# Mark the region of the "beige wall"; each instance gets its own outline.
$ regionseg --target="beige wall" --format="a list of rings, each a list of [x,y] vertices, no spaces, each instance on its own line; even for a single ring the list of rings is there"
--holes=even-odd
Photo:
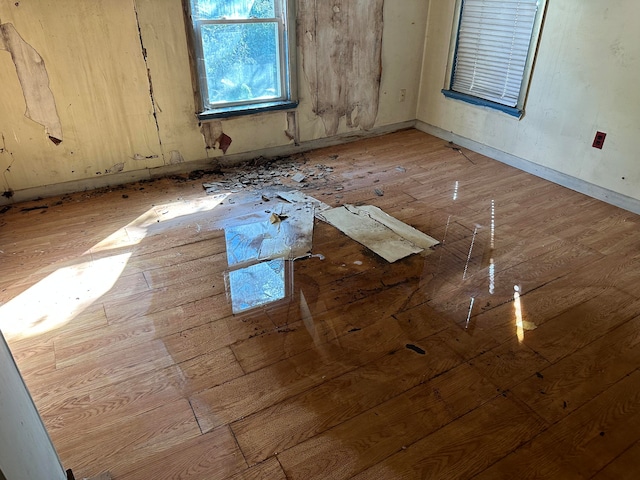
[[[582,180],[636,199],[640,199],[640,163],[638,154],[640,134],[640,3],[635,0],[586,1],[582,0],[549,1],[536,64],[525,109],[525,116],[520,120],[492,110],[445,98],[440,91],[444,85],[455,0],[439,0],[430,2],[423,72],[417,118],[428,124]],[[591,147],[596,130],[608,133],[603,151]]]
[[[0,145],[0,191],[15,191],[89,179],[105,184],[105,178],[120,169],[134,177],[147,169],[167,165],[176,151],[188,162],[220,155],[220,150],[207,150],[195,116],[186,42],[180,0],[59,0],[51,2],[0,0],[0,24],[12,23],[22,38],[38,52],[45,63],[63,131],[63,142],[56,146],[48,139],[42,126],[25,116],[25,101],[9,51],[0,51],[0,132],[5,140]],[[385,0],[382,57],[382,77],[378,117],[374,128],[415,120],[428,4],[421,0]],[[223,130],[234,140],[226,155],[291,145],[291,140],[283,133],[287,129],[286,112],[276,112],[223,121]],[[326,137],[322,122],[312,111],[309,92],[298,61],[300,105],[298,109],[300,140],[306,142]],[[154,107],[150,94],[149,76],[152,80],[157,123],[153,115]],[[143,57],[138,26],[147,52],[146,65]],[[405,102],[398,101],[401,88],[407,91]],[[342,120],[338,132],[344,133],[350,130]]]
[[[143,176],[148,169],[165,166],[179,155],[188,162],[222,154],[219,150],[206,150],[195,114],[180,0],[59,0],[55,2],[20,2],[0,0],[0,24],[12,23],[22,38],[41,55],[47,70],[63,132],[63,142],[57,146],[48,139],[42,126],[25,116],[25,101],[9,51],[0,52],[0,190],[47,192],[46,186],[76,181],[75,185],[99,185]],[[640,72],[637,27],[640,3],[630,0],[550,2],[524,118],[519,120],[491,110],[444,98],[440,91],[444,84],[455,0],[385,0],[382,75],[376,129],[418,119],[426,123],[496,149],[633,198],[640,199],[640,164],[637,160],[636,138],[640,138]],[[287,148],[293,142],[283,133],[287,129],[286,112],[277,112],[223,121],[224,131],[234,140],[227,155],[241,154],[271,148]],[[300,105],[297,110],[301,142],[308,142],[326,137],[323,121],[312,112],[309,89],[298,61]],[[591,145],[596,129],[609,133],[603,150],[592,149]],[[149,89],[148,68],[153,86],[157,125]],[[143,59],[138,26],[148,57]],[[338,133],[350,131],[343,118]],[[407,90],[404,102],[399,101],[400,89]],[[113,176],[121,166],[124,172]]]

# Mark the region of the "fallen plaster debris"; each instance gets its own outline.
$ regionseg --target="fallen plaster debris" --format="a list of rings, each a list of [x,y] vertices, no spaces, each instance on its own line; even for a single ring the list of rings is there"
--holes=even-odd
[[[24,96],[26,107],[25,116],[44,127],[46,134],[55,145],[61,144],[63,138],[62,129],[53,94],[50,87],[48,74],[43,59],[35,49],[23,39],[11,23],[0,24],[0,50],[7,50],[11,55]]]
[[[286,219],[289,218],[285,215],[280,214],[272,213],[269,220],[270,220],[270,223],[273,224],[281,222]]]
[[[350,237],[368,248],[389,262],[392,263],[409,255],[426,251],[431,247],[438,244],[438,241],[390,216],[375,206],[364,206],[358,207],[351,205],[345,205],[316,214],[319,218],[334,226]]]
[[[295,182],[300,183],[304,181],[306,177],[304,174],[300,173],[297,173],[291,177],[291,180]]]
[[[290,191],[284,191],[276,192],[277,196],[293,204],[298,203],[304,204],[308,203],[313,205],[317,213],[330,209],[331,207],[325,203],[313,197],[307,195],[297,190]]]
[[[215,194],[226,192],[236,193],[246,190],[262,189],[270,187],[282,188],[288,185],[298,188],[311,188],[335,183],[337,180],[332,176],[333,168],[320,164],[309,166],[305,165],[304,157],[300,157],[303,161],[293,160],[289,161],[258,159],[254,162],[250,162],[220,171],[220,177],[202,184],[207,194]],[[297,174],[303,175],[304,182],[294,182]]]

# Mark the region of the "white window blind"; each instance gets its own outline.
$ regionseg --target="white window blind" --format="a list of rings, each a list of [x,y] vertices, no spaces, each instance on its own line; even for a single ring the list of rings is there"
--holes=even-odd
[[[533,29],[538,8],[538,0],[503,1],[499,0],[463,0],[457,42],[451,90],[477,97],[514,108],[518,103],[530,48]]]

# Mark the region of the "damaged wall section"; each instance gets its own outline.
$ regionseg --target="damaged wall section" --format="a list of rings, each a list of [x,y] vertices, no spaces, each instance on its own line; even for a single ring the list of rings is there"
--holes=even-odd
[[[0,2],[0,57],[0,134],[4,134],[10,154],[0,154],[0,203],[7,201],[1,194],[10,188],[16,191],[15,199],[35,198],[74,188],[84,189],[136,178],[146,178],[152,168],[173,172],[218,155],[259,155],[269,151],[284,154],[336,134],[349,132],[348,124],[358,128],[385,128],[414,121],[428,6],[423,0],[404,0],[399,8],[394,2],[384,2],[384,36],[382,32],[383,0],[334,0],[328,4],[314,0],[298,1],[301,43],[295,48],[299,58],[296,75],[301,93],[297,109],[226,118],[218,125],[203,125],[196,118],[188,48],[184,22],[176,21],[183,13],[181,0],[96,0],[89,2]],[[116,173],[124,162],[124,174],[107,180],[105,172]],[[406,88],[407,102],[398,103],[396,92]],[[42,134],[46,128],[48,136],[64,142],[56,147]]]
[[[23,93],[26,105],[25,116],[30,119],[44,126],[46,134],[53,143],[57,145],[62,142],[62,129],[56,106],[54,97],[49,85],[49,77],[43,60],[36,50],[23,39],[11,23],[0,24],[0,50],[7,50],[11,55]]]
[[[337,0],[330,2],[317,0],[299,3],[298,11],[299,23],[299,43],[302,50],[304,72],[312,94],[313,110],[324,122],[326,135],[336,135],[341,117],[346,117],[347,126],[354,128],[360,127],[366,130],[373,128],[378,111],[382,65],[383,0]]]
[[[219,148],[225,155],[232,142],[232,139],[222,131],[222,122],[218,121],[213,121],[211,122],[203,122],[201,125],[201,131],[205,141],[206,149],[212,149]]]

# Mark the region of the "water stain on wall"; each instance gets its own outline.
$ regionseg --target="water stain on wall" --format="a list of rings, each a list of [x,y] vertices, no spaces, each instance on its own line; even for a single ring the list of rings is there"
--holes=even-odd
[[[311,90],[314,112],[323,119],[326,135],[335,135],[338,130],[340,119],[346,117],[346,125],[352,128],[372,129],[375,123],[378,110],[382,64],[381,60],[384,0],[336,0],[329,2],[322,0],[299,2],[298,11],[299,44],[302,50],[304,73]]]
[[[25,116],[45,127],[45,131],[50,140],[57,145],[62,142],[62,129],[56,106],[54,97],[49,85],[49,77],[43,60],[36,50],[23,39],[11,23],[0,24],[0,50],[7,50],[11,55],[23,93],[26,105]]]

